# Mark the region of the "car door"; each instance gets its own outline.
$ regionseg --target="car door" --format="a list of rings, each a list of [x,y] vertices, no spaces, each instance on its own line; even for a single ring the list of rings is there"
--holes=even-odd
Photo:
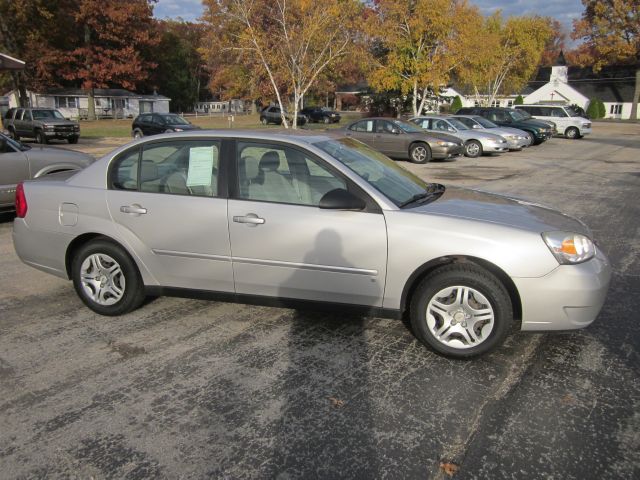
[[[29,162],[25,154],[17,148],[14,147],[11,142],[4,137],[0,135],[0,206],[9,206],[14,204],[15,198],[15,190],[17,183],[30,178]]]
[[[406,136],[398,126],[387,120],[376,120],[376,133],[374,136],[374,148],[387,155],[397,157],[399,156],[406,157],[408,153],[408,147],[406,144]]]
[[[27,132],[25,132],[25,128],[23,118],[24,112],[25,114],[25,109],[21,108],[16,111],[13,124],[14,125],[14,129],[18,135],[27,135]]]
[[[545,120],[553,121],[556,125],[558,132],[564,133],[567,128],[571,125],[571,119],[562,107],[549,107],[549,119],[545,118]]]
[[[162,286],[225,292],[233,292],[233,277],[227,220],[226,186],[221,182],[221,142],[216,139],[173,139],[146,143],[123,152],[113,163],[110,169],[110,186],[106,195],[109,209],[120,235],[147,266]]]
[[[375,133],[374,129],[375,125],[375,120],[370,119],[359,121],[353,124],[346,129],[345,135],[350,136],[374,148],[374,137]]]
[[[348,211],[321,209],[317,205],[324,194],[337,188],[357,189],[350,182],[325,164],[322,160],[302,149],[277,143],[242,141],[237,144],[236,168],[237,173],[229,203],[229,226],[236,291],[239,294],[363,305],[381,307],[386,273],[387,238],[384,218],[380,211]]]
[[[160,134],[165,132],[167,128],[164,119],[160,114],[152,114],[151,128],[152,134]]]

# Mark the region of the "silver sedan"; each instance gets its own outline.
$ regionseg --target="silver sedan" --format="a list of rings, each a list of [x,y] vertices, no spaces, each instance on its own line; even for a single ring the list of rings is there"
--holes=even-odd
[[[464,155],[473,158],[481,156],[483,154],[499,153],[504,153],[509,151],[508,143],[506,139],[498,135],[469,128],[459,121],[451,117],[437,116],[425,116],[423,117],[414,117],[410,121],[418,125],[428,132],[437,133],[445,133],[458,138],[464,142]]]
[[[407,317],[417,338],[435,351],[453,357],[472,357],[497,347],[515,326],[525,331],[562,330],[586,327],[596,318],[604,302],[611,274],[608,258],[592,242],[592,234],[582,222],[549,208],[509,197],[424,182],[378,152],[357,140],[330,133],[297,132],[281,133],[230,130],[189,132],[151,137],[121,147],[78,173],[24,182],[17,187],[13,241],[17,253],[24,262],[47,273],[72,280],[77,294],[88,307],[102,315],[121,315],[142,306],[146,296],[173,295],[302,308],[333,308],[338,316],[347,311],[397,318]]]
[[[471,115],[454,115],[453,118],[459,121],[470,129],[478,130],[499,135],[506,139],[509,145],[509,150],[520,150],[531,145],[533,141],[532,135],[524,131],[514,128],[499,126],[487,119],[481,116]]]

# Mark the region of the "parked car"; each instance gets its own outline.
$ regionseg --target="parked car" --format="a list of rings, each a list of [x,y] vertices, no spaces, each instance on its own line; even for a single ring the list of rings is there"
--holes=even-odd
[[[417,339],[438,352],[458,358],[483,354],[500,344],[515,326],[528,331],[577,329],[590,325],[603,305],[611,274],[610,264],[583,223],[550,208],[494,194],[424,182],[383,155],[352,138],[325,132],[281,133],[229,130],[164,135],[121,147],[75,175],[24,182],[17,187],[13,240],[18,257],[27,264],[73,282],[76,292],[87,306],[101,315],[120,315],[140,307],[147,295],[174,295],[295,307],[327,308],[397,318],[407,315]]]
[[[93,157],[82,153],[53,148],[41,147],[31,147],[0,133],[0,211],[14,210],[15,193],[17,184],[27,179],[36,178],[53,173],[72,170],[77,171],[87,166],[94,161]]]
[[[390,118],[366,118],[354,122],[348,125],[343,129],[344,135],[355,138],[392,158],[407,159],[415,163],[426,163],[433,159],[451,159],[460,156],[464,150],[462,141],[452,135],[441,133],[428,133],[414,124]]]
[[[591,128],[592,124],[590,120],[581,116],[576,110],[569,106],[555,105],[547,105],[540,104],[536,105],[515,105],[514,109],[525,111],[534,118],[539,120],[552,121],[557,125],[558,132],[567,138],[574,139],[582,138],[583,136],[591,133]]]
[[[80,136],[80,128],[79,123],[66,119],[58,110],[49,108],[11,108],[6,113],[3,119],[3,125],[13,139],[18,140],[23,137],[34,138],[38,144],[46,144],[49,140],[54,139],[66,140],[71,144],[77,143]]]
[[[339,113],[326,107],[319,107],[307,107],[302,109],[301,113],[308,117],[310,122],[315,122],[313,123],[321,122],[327,124],[340,122],[341,116]]]
[[[515,128],[529,133],[533,139],[533,145],[539,145],[553,136],[553,128],[547,123],[527,118],[530,117],[519,111],[513,109],[496,107],[463,107],[456,112],[456,115],[475,115],[484,117],[501,127]]]
[[[268,106],[261,111],[260,116],[260,121],[263,125],[267,125],[270,123],[278,124],[278,125],[282,123],[282,119],[280,107],[276,106]],[[305,125],[308,121],[308,117],[300,112],[299,112],[297,116],[297,125]],[[286,118],[288,122],[292,122],[293,116],[289,113],[285,111],[284,113]]]
[[[509,150],[520,150],[531,145],[533,141],[533,137],[528,133],[522,130],[506,127],[500,127],[484,117],[472,115],[454,115],[453,117],[461,122],[469,128],[496,134],[501,136],[507,140],[509,146]]]
[[[178,132],[201,129],[200,127],[192,124],[181,116],[176,114],[168,113],[144,113],[137,116],[132,123],[132,134],[133,138],[140,138],[144,136],[166,133]]]
[[[458,138],[464,142],[464,155],[468,157],[475,158],[485,154],[497,153],[498,154],[509,151],[507,140],[498,135],[468,128],[465,124],[452,117],[446,116],[424,116],[420,117],[415,117],[409,120],[429,132],[436,133],[448,133]]]

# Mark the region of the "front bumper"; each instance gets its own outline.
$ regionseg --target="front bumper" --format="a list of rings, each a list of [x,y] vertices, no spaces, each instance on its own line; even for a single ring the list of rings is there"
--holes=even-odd
[[[543,277],[535,278],[512,278],[520,295],[522,306],[522,331],[570,330],[584,328],[593,322],[598,315],[604,303],[612,272],[611,266],[606,256],[598,249],[595,257],[587,262],[576,265],[562,265]]]
[[[448,146],[438,146],[432,147],[432,159],[445,159],[454,158],[460,156],[464,153],[464,145]]]
[[[487,142],[483,142],[483,151],[486,153],[504,153],[509,151],[509,147],[507,142],[503,143]]]
[[[64,139],[72,138],[76,137],[79,138],[80,136],[80,132],[78,131],[46,131],[45,129],[44,133],[47,138]]]

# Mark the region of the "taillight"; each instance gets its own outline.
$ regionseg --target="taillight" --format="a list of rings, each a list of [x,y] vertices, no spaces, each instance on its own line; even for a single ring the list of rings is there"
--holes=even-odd
[[[19,183],[17,186],[16,191],[15,203],[16,211],[16,216],[19,218],[24,218],[27,213],[28,207],[24,190],[23,183]]]

